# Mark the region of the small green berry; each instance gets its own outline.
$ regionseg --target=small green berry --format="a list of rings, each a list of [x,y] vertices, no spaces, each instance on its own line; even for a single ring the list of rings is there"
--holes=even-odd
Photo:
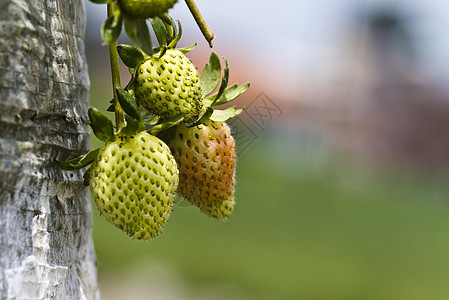
[[[178,173],[176,163],[167,145],[157,138],[145,132],[141,132],[135,135],[119,137],[103,146],[97,158],[92,165],[90,181],[90,189],[100,212],[108,221],[135,238],[146,240],[156,236],[160,233],[171,212],[174,198],[176,193],[178,182]]]
[[[197,70],[187,57],[181,51],[174,49],[168,49],[161,58],[154,57],[149,58],[137,67],[136,74],[136,78],[135,95],[138,103],[152,113],[165,118],[185,114],[187,120],[193,120],[199,115],[202,108],[202,102],[201,87]]]

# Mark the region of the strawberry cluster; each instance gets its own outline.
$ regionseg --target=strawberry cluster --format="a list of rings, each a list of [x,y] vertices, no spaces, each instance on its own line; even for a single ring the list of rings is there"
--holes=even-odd
[[[176,195],[180,195],[199,208],[201,212],[215,219],[226,219],[234,209],[234,195],[236,156],[234,140],[226,121],[244,111],[235,107],[219,110],[214,107],[231,102],[248,89],[250,84],[228,86],[229,72],[228,61],[223,72],[219,57],[213,52],[201,75],[185,54],[195,47],[175,48],[182,35],[181,25],[165,13],[176,1],[164,0],[119,0],[115,7],[117,13],[105,22],[102,33],[106,43],[115,42],[118,30],[111,36],[111,32],[121,26],[120,19],[124,14],[125,28],[135,21],[135,34],[127,32],[130,39],[136,41],[136,45],[119,45],[117,49],[122,62],[128,67],[132,76],[125,88],[116,88],[108,111],[115,112],[116,126],[102,113],[93,107],[89,108],[89,122],[96,137],[106,144],[72,160],[57,162],[63,169],[70,170],[80,169],[89,166],[85,173],[85,183],[90,189],[99,210],[106,220],[136,239],[148,240],[160,234],[171,213]],[[145,18],[149,18],[160,46],[153,49]],[[143,18],[143,23],[139,23],[132,18]]]

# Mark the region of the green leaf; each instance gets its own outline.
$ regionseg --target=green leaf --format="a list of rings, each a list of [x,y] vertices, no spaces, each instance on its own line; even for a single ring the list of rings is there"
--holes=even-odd
[[[157,48],[153,49],[153,54],[154,52],[153,56],[155,59],[159,59],[166,53],[167,49],[167,47],[163,47],[161,48]]]
[[[136,133],[145,129],[145,126],[143,122],[136,121],[136,120],[129,116],[130,115],[125,114],[126,126],[121,129],[119,133],[119,135],[132,135]]]
[[[117,0],[89,0],[92,2],[96,4],[103,4],[115,2]]]
[[[120,14],[117,14],[107,18],[102,27],[101,34],[102,40],[104,44],[108,45],[116,41],[120,35],[122,26],[122,19]]]
[[[136,83],[136,79],[135,72],[132,72],[131,74],[131,78],[127,85],[126,84],[125,90],[129,92],[127,93],[131,93],[129,94],[134,97],[134,92],[133,87],[134,89],[134,84]]]
[[[149,133],[155,135],[169,128],[179,124],[180,123],[184,120],[185,116],[184,114],[180,114],[180,115],[165,119],[163,122],[163,123],[157,125],[148,130]]]
[[[176,35],[170,43],[169,42],[168,48],[175,48],[180,39],[181,39],[182,35],[182,28],[181,24],[179,20],[176,20],[178,29]],[[176,28],[176,26],[173,26],[173,28]]]
[[[173,26],[175,23],[174,19],[167,13],[165,13],[159,16],[159,17],[165,24]]]
[[[115,112],[115,107],[114,103],[110,105],[107,109],[108,112]]]
[[[131,79],[128,83],[124,89],[132,97],[134,97],[133,84],[135,83],[136,79],[135,75],[134,77],[134,73],[133,71]],[[109,101],[110,105],[107,109],[108,112],[115,112],[115,100],[114,98]]]
[[[119,102],[125,113],[138,122],[142,121],[142,117],[140,113],[139,109],[135,100],[128,92],[121,88],[117,88],[116,90]]]
[[[129,39],[135,44],[136,44],[137,36],[137,20],[126,16],[125,15],[124,22],[125,31]]]
[[[129,45],[122,44],[117,46],[117,50],[121,59],[126,66],[130,68],[135,68],[141,63],[144,61],[144,57],[141,51],[135,47],[130,45]]]
[[[160,119],[160,117],[150,113],[146,109],[141,106],[139,106],[139,110],[141,114],[143,120],[148,129],[149,129],[157,124]]]
[[[91,127],[96,137],[100,140],[104,142],[110,141],[114,139],[114,131],[112,121],[103,114],[97,109],[93,107],[89,107],[88,113]]]
[[[167,129],[162,131],[157,134],[157,137],[162,140],[162,141],[168,145],[175,137],[176,132],[177,130],[177,126],[172,126]]]
[[[178,48],[177,50],[178,50],[184,54],[185,54],[195,49],[197,45],[197,43],[193,44],[193,45],[182,48]]]
[[[207,107],[205,111],[199,116],[198,120],[191,125],[187,126],[188,127],[193,127],[202,124],[209,119],[212,115],[214,111],[215,110],[211,107]]]
[[[212,52],[209,61],[206,65],[200,77],[201,84],[203,95],[206,96],[213,92],[217,87],[220,82],[221,76],[221,67],[220,60],[218,56],[215,52]]]
[[[161,19],[157,17],[153,17],[155,18],[150,18],[150,21],[151,23],[156,36],[160,47],[164,47],[166,45],[167,41],[167,31],[165,25]]]
[[[234,106],[224,110],[215,110],[210,118],[212,120],[218,122],[224,122],[240,114],[244,111],[244,108],[240,109],[238,109]]]
[[[85,186],[89,186],[89,184],[91,176],[92,167],[90,166],[85,172],[83,176],[83,185]]]
[[[163,22],[168,26],[166,27],[168,35],[167,34],[168,42],[167,44],[170,44],[178,35],[178,30],[177,25],[174,19],[166,13],[159,16]]]
[[[221,85],[215,99],[212,103],[211,106],[213,106],[218,99],[222,96],[227,86],[229,79],[229,65],[227,59],[225,58],[226,67],[225,67],[224,71],[224,75],[222,79]]]
[[[80,169],[84,167],[85,167],[93,162],[99,154],[101,147],[100,147],[76,158],[68,161],[59,161],[57,160],[56,162],[62,169],[71,171]]]
[[[125,30],[127,35],[132,42],[138,47],[144,51],[147,55],[152,56],[153,54],[151,39],[148,27],[145,19],[134,19],[129,17],[125,17]]]
[[[215,101],[216,97],[216,95],[211,97],[212,102],[214,106],[225,104],[231,101],[232,101],[242,94],[247,91],[250,86],[249,82],[239,86],[236,83],[232,86],[225,89],[222,95],[219,99]]]

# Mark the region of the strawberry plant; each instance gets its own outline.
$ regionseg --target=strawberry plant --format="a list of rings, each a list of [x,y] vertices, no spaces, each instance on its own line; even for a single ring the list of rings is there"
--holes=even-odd
[[[147,240],[160,234],[171,213],[176,194],[180,195],[199,208],[201,212],[216,219],[226,219],[234,209],[234,196],[236,156],[234,141],[226,121],[244,111],[233,106],[223,110],[215,107],[230,102],[249,89],[249,84],[228,86],[229,76],[229,66],[226,58],[224,71],[217,53],[213,52],[201,75],[185,54],[194,49],[196,45],[183,48],[176,48],[182,34],[181,22],[173,20],[167,12],[177,1],[173,0],[91,0],[96,3],[107,3],[108,17],[102,28],[102,40],[109,48],[114,96],[107,111],[115,114],[115,126],[106,115],[95,108],[89,108],[89,123],[95,136],[105,144],[85,154],[68,161],[57,161],[61,168],[68,170],[87,168],[84,174],[84,184],[88,185],[101,215],[109,222],[136,239]],[[192,0],[185,0],[210,46],[214,36]],[[119,58],[129,69],[132,79],[122,88],[119,71]],[[116,45],[123,26],[133,45]],[[158,44],[152,45],[150,30],[155,34]]]

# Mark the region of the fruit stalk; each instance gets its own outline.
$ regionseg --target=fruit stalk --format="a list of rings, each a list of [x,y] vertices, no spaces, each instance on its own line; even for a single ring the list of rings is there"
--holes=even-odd
[[[202,16],[194,0],[185,0],[186,3],[189,9],[200,29],[205,38],[208,42],[211,49],[213,46],[212,41],[214,38],[214,34]]]
[[[118,54],[117,49],[117,42],[112,42],[114,43],[109,44],[109,50],[110,62],[112,77],[112,82],[114,98],[115,114],[115,119],[117,128],[117,132],[124,127],[124,115],[123,110],[119,103],[117,94],[116,89],[121,87],[120,77],[119,62]],[[114,14],[113,4],[108,2],[107,7],[107,12],[108,18]]]

